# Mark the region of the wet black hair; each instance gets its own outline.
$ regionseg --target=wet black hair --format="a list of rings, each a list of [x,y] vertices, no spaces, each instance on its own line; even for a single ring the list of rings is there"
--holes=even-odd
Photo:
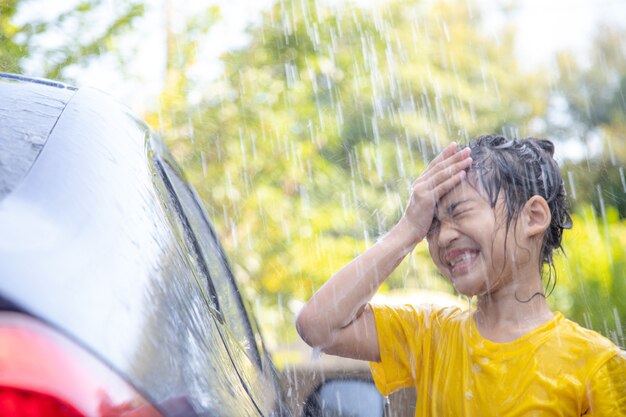
[[[544,235],[541,251],[539,269],[547,264],[549,273],[546,288],[554,277],[550,293],[556,284],[556,276],[553,263],[553,256],[555,249],[563,252],[562,243],[562,234],[564,229],[570,229],[572,225],[564,184],[558,165],[554,158],[554,144],[548,140],[529,137],[509,140],[501,136],[484,135],[470,141],[467,147],[471,148],[472,165],[467,171],[470,182],[474,181],[486,194],[491,207],[495,208],[500,192],[506,205],[506,232],[508,233],[511,223],[516,220],[525,203],[536,194],[545,199],[551,212],[551,222]]]

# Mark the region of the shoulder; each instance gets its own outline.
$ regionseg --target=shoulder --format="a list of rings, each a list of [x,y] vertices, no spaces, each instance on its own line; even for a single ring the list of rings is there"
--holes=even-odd
[[[555,342],[563,353],[570,357],[572,363],[578,363],[585,367],[589,372],[593,373],[612,358],[622,354],[620,350],[611,340],[592,330],[585,328],[574,322],[563,317],[559,322],[556,328],[556,335]]]
[[[595,331],[583,327],[577,323],[563,317],[560,321],[557,330],[559,338],[565,343],[572,343],[582,350],[590,350],[594,352],[598,352],[605,351],[610,352],[614,355],[619,353],[619,349],[612,341]]]

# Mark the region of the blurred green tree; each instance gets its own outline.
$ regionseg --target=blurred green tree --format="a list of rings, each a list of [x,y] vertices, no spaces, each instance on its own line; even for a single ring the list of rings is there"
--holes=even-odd
[[[558,76],[553,84],[551,96],[552,105],[547,114],[559,113],[547,131],[556,138],[581,140],[585,153],[581,160],[565,161],[562,169],[574,211],[574,229],[564,235],[565,256],[557,260],[557,276],[559,280],[552,302],[555,307],[564,311],[574,320],[611,338],[622,347],[626,346],[624,335],[626,319],[626,304],[623,298],[626,288],[626,181],[624,177],[624,166],[626,162],[626,103],[624,93],[626,86],[626,60],[624,52],[626,45],[626,31],[613,27],[601,27],[597,31],[588,54],[577,58],[572,52],[560,52],[556,58]]]
[[[553,87],[552,98],[553,105],[551,110],[560,113],[559,122],[550,124],[549,132],[556,137],[565,139],[576,138],[582,141],[586,153],[585,158],[579,161],[569,161],[564,167],[564,172],[571,176],[570,187],[570,195],[574,203],[592,203],[597,215],[603,216],[608,205],[616,207],[620,218],[626,219],[626,184],[624,169],[626,162],[626,67],[626,31],[613,27],[603,27],[597,30],[588,55],[578,59],[570,52],[562,52],[557,55],[557,67],[559,76]],[[592,148],[599,147],[599,151]]]
[[[101,16],[105,7],[111,6],[101,0],[84,0],[60,11],[52,18],[38,18],[28,21],[18,20],[22,7],[33,7],[33,3],[25,0],[1,0],[0,5],[0,72],[24,73],[26,59],[42,61],[42,73],[31,75],[60,80],[67,80],[64,70],[73,64],[85,64],[92,59],[116,48],[116,40],[131,27],[135,19],[144,14],[144,3],[135,1],[125,0],[116,3],[117,10],[113,19],[103,25]],[[46,40],[55,39],[62,39],[57,46],[50,46]]]
[[[579,206],[573,216],[574,228],[564,234],[563,244],[566,256],[557,257],[555,261],[558,283],[553,297],[549,299],[554,308],[564,311],[569,317],[584,326],[600,332],[622,347],[626,346],[624,335],[626,320],[626,262],[626,221],[620,220],[616,207],[609,206],[604,217],[598,216],[593,208],[588,204]]]
[[[249,28],[250,43],[245,48],[224,54],[224,75],[206,88],[192,80],[185,65],[175,68],[184,88],[175,88],[180,97],[163,96],[161,112],[151,115],[151,123],[158,126],[209,208],[230,254],[237,277],[261,304],[277,306],[284,312],[293,300],[304,300],[333,273],[391,227],[403,209],[411,183],[439,148],[453,140],[463,141],[484,132],[515,134],[544,109],[547,89],[538,74],[523,73],[513,53],[514,32],[507,30],[495,37],[483,25],[478,9],[470,10],[466,1],[421,2],[391,1],[373,9],[350,6],[326,6],[314,1],[291,2],[279,1],[263,15],[262,23]],[[410,287],[449,288],[447,283],[437,278],[425,248],[421,246],[388,282],[387,287]],[[176,35],[179,43],[194,38],[182,33]],[[168,126],[166,113],[180,115]],[[179,54],[188,65],[195,58]],[[183,97],[194,95],[195,104]]]

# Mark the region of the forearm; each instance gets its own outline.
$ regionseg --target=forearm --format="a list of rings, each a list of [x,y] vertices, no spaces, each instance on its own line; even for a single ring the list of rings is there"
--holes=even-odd
[[[337,352],[346,356],[358,358],[376,358],[379,356],[374,316],[368,312],[361,314],[364,307],[382,283],[398,265],[402,260],[426,235],[431,226],[437,202],[443,196],[460,183],[465,177],[465,169],[472,163],[469,147],[456,153],[457,145],[452,143],[430,162],[427,168],[413,184],[409,201],[401,220],[388,234],[369,249],[339,271],[323,286],[314,295],[299,314],[296,325],[301,336],[309,345],[319,347],[329,352]],[[365,334],[356,331],[361,329],[365,329]]]
[[[362,311],[364,307],[384,281],[421,239],[403,218],[392,230],[374,245],[345,266],[328,280],[313,296],[300,312],[296,323],[299,333],[306,342],[313,346],[328,347],[333,341],[333,336],[335,332],[353,322]]]

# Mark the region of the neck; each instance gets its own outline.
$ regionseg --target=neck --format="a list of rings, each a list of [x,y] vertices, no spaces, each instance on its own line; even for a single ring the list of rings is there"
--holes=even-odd
[[[510,284],[488,294],[478,296],[475,321],[480,330],[493,335],[495,339],[501,339],[506,340],[517,337],[544,323],[552,318],[553,314],[547,304],[541,282],[540,274],[536,273],[531,279],[513,279]]]

